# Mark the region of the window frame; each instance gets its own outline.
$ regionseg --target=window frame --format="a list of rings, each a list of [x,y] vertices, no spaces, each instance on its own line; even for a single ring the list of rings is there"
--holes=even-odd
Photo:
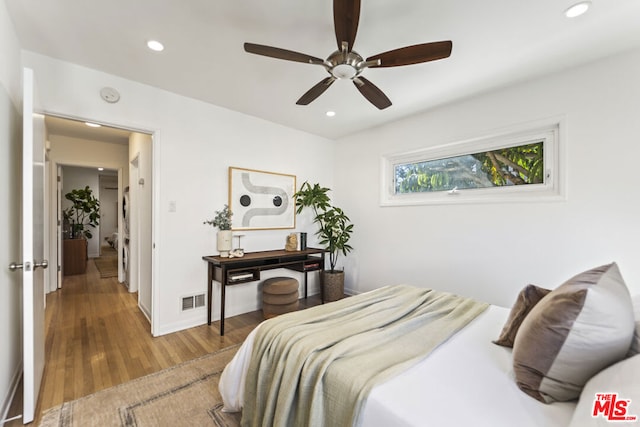
[[[565,201],[564,154],[563,120],[555,120],[534,125],[523,126],[499,133],[443,145],[383,155],[380,164],[380,206],[404,206],[434,204],[483,203],[554,201]],[[543,153],[545,169],[544,183],[446,191],[407,193],[395,193],[395,166],[404,164],[430,161],[534,143],[543,141]]]

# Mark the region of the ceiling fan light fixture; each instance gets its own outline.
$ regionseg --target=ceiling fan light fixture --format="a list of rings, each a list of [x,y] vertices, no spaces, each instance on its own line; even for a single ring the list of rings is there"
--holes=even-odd
[[[587,12],[591,5],[591,1],[583,1],[573,5],[566,9],[564,13],[567,18],[574,18],[582,15]]]
[[[357,76],[358,70],[354,67],[348,64],[339,64],[331,69],[331,74],[335,77],[339,79],[352,79]]]

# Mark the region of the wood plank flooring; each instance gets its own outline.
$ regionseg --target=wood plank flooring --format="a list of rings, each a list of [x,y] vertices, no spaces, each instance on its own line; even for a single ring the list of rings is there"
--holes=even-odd
[[[137,294],[131,293],[114,278],[101,279],[94,263],[89,261],[86,275],[65,276],[62,289],[48,295],[45,316],[47,328],[45,348],[46,363],[34,424],[38,425],[42,412],[57,405],[201,356],[225,347],[241,343],[253,328],[263,320],[261,310],[226,319],[225,336],[220,338],[217,322],[154,338],[150,332],[150,324],[137,306]],[[18,390],[8,417],[22,414],[22,391]],[[320,304],[318,296],[300,300],[302,307]],[[23,425],[20,419],[4,424],[10,427]]]

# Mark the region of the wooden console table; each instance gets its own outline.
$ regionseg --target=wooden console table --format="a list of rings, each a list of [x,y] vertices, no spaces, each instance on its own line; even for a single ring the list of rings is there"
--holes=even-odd
[[[245,253],[243,257],[235,258],[223,258],[219,256],[204,256],[203,260],[207,262],[208,266],[207,322],[211,326],[213,281],[221,282],[220,309],[220,336],[224,335],[225,305],[225,290],[227,286],[260,280],[260,271],[282,268],[304,272],[304,296],[307,297],[307,273],[311,271],[320,271],[324,269],[324,259],[325,249],[309,248],[304,250],[292,251],[277,250]]]
[[[76,239],[63,239],[63,261],[62,268],[64,276],[83,274],[86,272],[87,260],[87,240],[83,238]]]

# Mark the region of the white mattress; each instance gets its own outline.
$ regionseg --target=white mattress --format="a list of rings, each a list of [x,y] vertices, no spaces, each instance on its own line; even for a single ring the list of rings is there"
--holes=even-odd
[[[359,424],[366,427],[437,426],[520,426],[568,426],[576,404],[571,402],[544,404],[535,400],[518,389],[513,378],[511,358],[511,350],[491,343],[498,335],[509,313],[509,309],[493,306],[488,309],[465,328],[435,350],[424,360],[405,372],[373,389],[360,416]],[[254,331],[247,338],[230,364],[225,369],[220,380],[220,391],[225,404],[225,410],[238,411],[243,407],[244,378],[251,353]]]

